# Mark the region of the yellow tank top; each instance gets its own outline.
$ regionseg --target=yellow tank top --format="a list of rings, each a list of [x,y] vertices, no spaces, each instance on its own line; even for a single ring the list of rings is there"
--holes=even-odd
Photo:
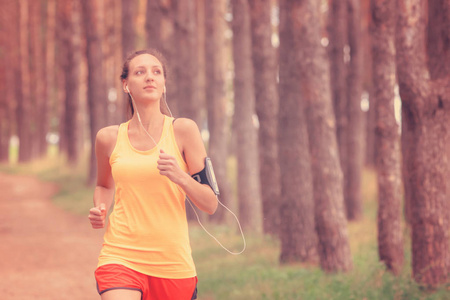
[[[165,116],[163,130],[158,146],[146,151],[139,151],[131,145],[128,135],[128,129],[129,121],[120,125],[116,144],[110,158],[110,163],[115,184],[115,202],[113,211],[110,215],[99,260],[98,266],[109,264],[120,264],[147,275],[163,278],[170,278],[174,279],[195,277],[196,272],[191,253],[185,207],[185,194],[179,190],[173,182],[165,176],[159,174],[157,167],[160,149],[176,158],[180,167],[187,172],[187,167],[178,148],[173,131],[173,118]]]

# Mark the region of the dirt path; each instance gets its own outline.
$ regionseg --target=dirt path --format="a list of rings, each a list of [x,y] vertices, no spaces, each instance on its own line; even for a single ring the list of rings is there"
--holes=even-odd
[[[102,241],[103,230],[92,230],[86,217],[74,216],[53,205],[49,198],[58,190],[54,185],[40,182],[32,177],[0,174],[0,300],[43,299],[47,300],[60,299],[82,300],[99,299],[96,289],[95,280],[93,275]]]

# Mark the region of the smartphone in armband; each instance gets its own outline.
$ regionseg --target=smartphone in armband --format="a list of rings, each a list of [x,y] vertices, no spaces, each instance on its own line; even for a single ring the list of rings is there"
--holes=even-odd
[[[213,191],[217,196],[221,194],[220,193],[215,175],[210,157],[206,157],[205,160],[205,168],[201,171],[191,176],[195,179],[195,180],[202,184],[206,184],[210,186]]]

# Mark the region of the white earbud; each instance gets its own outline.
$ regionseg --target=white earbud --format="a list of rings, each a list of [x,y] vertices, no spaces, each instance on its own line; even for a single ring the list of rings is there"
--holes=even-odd
[[[166,87],[165,85],[163,91],[165,95],[166,92]]]
[[[126,84],[125,89],[129,94],[130,92],[127,85]]]

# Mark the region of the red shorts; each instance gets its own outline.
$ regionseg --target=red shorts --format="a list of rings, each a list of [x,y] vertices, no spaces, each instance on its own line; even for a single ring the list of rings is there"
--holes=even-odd
[[[118,264],[107,264],[97,268],[95,272],[95,276],[97,283],[97,288],[100,295],[108,291],[116,289],[128,289],[140,291],[142,295],[141,300],[165,300],[169,299],[188,300],[197,299],[197,277],[195,277],[184,279],[170,279],[154,277],[143,274]]]

